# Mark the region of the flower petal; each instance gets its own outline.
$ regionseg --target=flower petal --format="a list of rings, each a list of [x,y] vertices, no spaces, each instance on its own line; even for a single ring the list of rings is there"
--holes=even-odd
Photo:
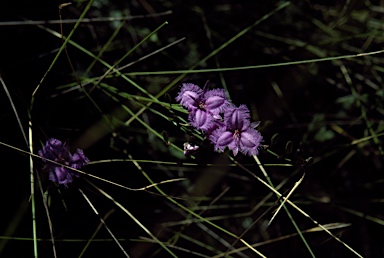
[[[176,96],[176,101],[180,102],[180,104],[188,109],[189,109],[193,106],[197,106],[200,98],[201,98],[203,94],[203,90],[198,86],[194,84],[190,83],[184,83],[182,86],[180,91],[177,97]]]
[[[77,169],[81,168],[89,162],[89,159],[86,157],[81,149],[77,149],[74,154],[73,153],[70,163],[71,161],[71,167]]]
[[[240,145],[240,151],[246,155],[258,155],[258,152],[262,138],[261,134],[255,129],[254,129],[250,127],[245,131],[241,133],[239,145]]]
[[[230,106],[225,110],[225,114],[224,115],[225,121],[229,129],[234,130],[238,130],[242,131],[249,127],[250,123],[250,114],[248,108],[244,105],[240,105],[239,107],[231,106]]]
[[[209,135],[209,138],[214,145],[215,152],[216,151],[223,151],[232,140],[233,139],[232,134],[231,132],[226,132],[226,127],[224,126],[222,127],[220,127],[213,131],[212,134]]]
[[[212,89],[214,90],[207,91],[204,95],[204,101],[206,110],[212,113],[213,114],[218,114],[224,111],[225,109],[229,104],[228,100],[226,98],[225,93],[223,89]]]
[[[194,113],[190,113],[189,120],[190,120],[190,124],[195,127],[195,128],[203,131],[207,131],[212,127],[214,126],[213,117],[210,113],[206,112],[205,110],[197,109]]]

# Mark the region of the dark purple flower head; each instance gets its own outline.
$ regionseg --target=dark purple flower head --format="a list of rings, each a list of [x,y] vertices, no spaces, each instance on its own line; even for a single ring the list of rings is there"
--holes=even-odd
[[[224,111],[229,104],[228,100],[226,98],[225,93],[223,89],[216,89],[207,91],[203,90],[198,86],[190,83],[184,83],[176,99],[183,106],[188,109],[190,113],[189,120],[192,126],[205,132],[212,131],[216,126],[216,121],[221,119],[219,114]]]
[[[257,155],[258,153],[262,137],[250,122],[250,113],[248,109],[244,104],[237,107],[233,105],[227,100],[223,89],[203,90],[197,85],[189,83],[184,83],[176,99],[183,106],[189,111],[189,121],[192,126],[204,132],[214,145],[216,151],[224,151],[227,146],[235,156],[240,152],[246,155]],[[189,153],[194,146],[187,145],[185,152]]]
[[[250,126],[250,122],[249,120],[250,116],[248,108],[244,105],[239,106],[241,107],[236,107],[232,106],[227,108],[224,115],[224,121],[225,125],[215,130],[209,137],[209,138],[214,144],[216,151],[223,151],[227,146],[233,153],[235,157],[239,151],[246,155],[257,155],[260,145],[262,138],[261,134],[255,129]]]
[[[54,182],[58,184],[62,184],[67,186],[67,184],[72,182],[74,177],[80,176],[75,172],[62,166],[48,162],[46,159],[52,160],[56,162],[70,167],[75,169],[79,169],[85,165],[90,161],[86,158],[82,150],[78,149],[72,154],[71,153],[68,146],[57,139],[52,138],[47,141],[45,145],[42,149],[37,152],[42,157],[44,162],[47,162],[45,169],[49,170],[49,179]]]

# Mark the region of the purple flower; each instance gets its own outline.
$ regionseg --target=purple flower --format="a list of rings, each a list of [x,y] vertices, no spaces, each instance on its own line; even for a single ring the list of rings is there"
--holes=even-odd
[[[204,110],[200,109],[196,109],[195,111],[190,113],[188,117],[189,119],[189,121],[192,126],[205,132],[209,131],[214,125],[214,119],[212,114]]]
[[[54,182],[60,185],[61,184],[67,186],[67,184],[72,182],[74,177],[79,177],[78,173],[62,166],[48,162],[47,159],[52,160],[56,162],[70,167],[75,169],[79,169],[88,163],[89,159],[85,157],[85,156],[82,150],[78,149],[72,154],[71,153],[68,146],[64,143],[57,139],[52,138],[47,141],[45,145],[38,153],[43,159],[41,160],[48,163],[43,167],[49,171],[49,179]]]
[[[181,105],[185,107],[189,110],[189,107],[193,107],[195,103],[199,100],[200,96],[203,94],[203,90],[198,86],[191,83],[184,83],[177,97],[176,96],[176,101],[180,102]]]
[[[247,107],[243,105],[236,107],[227,100],[223,89],[215,89],[207,91],[194,84],[188,83],[184,83],[181,88],[176,100],[189,111],[189,123],[194,127],[204,132],[207,137],[214,145],[215,151],[223,151],[227,147],[232,151],[235,156],[240,152],[246,155],[258,155],[260,144],[262,140],[261,134],[256,130],[254,125],[250,121],[250,113]],[[184,151],[185,155],[194,150],[196,146],[190,145],[184,145]]]
[[[192,144],[188,142],[185,142],[184,145],[184,154],[185,156],[189,156],[192,152],[196,151],[200,148],[198,147],[200,146]]]
[[[188,83],[184,83],[176,99],[183,106],[190,112],[189,117],[190,124],[196,128],[206,132],[212,131],[217,128],[218,123],[221,119],[220,113],[222,113],[229,104],[228,100],[226,98],[225,93],[223,89],[215,89],[207,91],[202,89],[198,86],[194,84]]]
[[[261,134],[255,129],[251,127],[249,109],[244,105],[237,107],[233,106],[229,107],[225,110],[224,117],[224,121],[225,125],[215,130],[209,137],[209,138],[214,144],[216,151],[223,151],[227,146],[233,153],[235,157],[239,151],[246,155],[258,155],[259,146],[262,140]]]

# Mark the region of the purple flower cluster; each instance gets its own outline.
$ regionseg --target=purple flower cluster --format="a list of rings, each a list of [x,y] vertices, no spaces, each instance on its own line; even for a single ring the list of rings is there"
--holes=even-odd
[[[48,163],[46,159],[52,160],[56,162],[70,167],[75,169],[79,169],[88,163],[89,159],[85,157],[84,153],[81,149],[77,149],[72,155],[68,146],[64,143],[57,139],[52,138],[47,141],[45,145],[42,149],[37,152],[42,157],[44,162],[47,162],[45,169],[49,170],[49,179],[54,182],[58,184],[62,184],[67,186],[67,184],[72,182],[74,177],[80,176],[74,171],[59,165],[49,162]]]
[[[184,83],[176,99],[183,106],[189,111],[189,122],[195,128],[203,131],[214,145],[215,151],[223,151],[227,147],[232,151],[235,156],[240,152],[246,155],[257,155],[262,140],[262,136],[257,130],[252,127],[250,120],[250,113],[248,109],[244,104],[237,107],[232,104],[227,100],[223,89],[203,90],[197,85],[189,83]]]

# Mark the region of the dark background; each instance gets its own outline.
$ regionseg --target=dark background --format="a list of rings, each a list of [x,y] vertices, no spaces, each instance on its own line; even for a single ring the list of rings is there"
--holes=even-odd
[[[291,159],[292,167],[266,167],[275,185],[288,180],[280,192],[289,191],[305,171],[305,179],[290,199],[320,223],[351,223],[349,227],[331,231],[364,257],[383,257],[383,179],[381,138],[352,145],[351,141],[383,131],[383,118],[382,54],[370,56],[276,67],[205,73],[190,73],[179,79],[178,74],[129,76],[133,81],[154,95],[177,79],[175,85],[159,100],[172,103],[182,82],[192,82],[202,86],[209,80],[211,88],[226,87],[234,105],[245,104],[250,108],[253,121],[261,121],[259,129],[264,138],[264,144],[277,154]],[[175,166],[167,167],[154,164],[141,164],[154,182],[181,177],[189,178],[187,183],[177,183],[161,186],[166,193],[188,199],[198,195],[208,197],[199,205],[209,205],[210,201],[228,189],[219,203],[228,208],[207,210],[202,216],[225,216],[214,223],[240,236],[250,221],[258,221],[244,237],[251,244],[281,237],[296,232],[285,212],[281,211],[269,227],[264,226],[272,216],[274,207],[262,215],[277,199],[272,198],[254,213],[244,216],[235,215],[251,210],[270,191],[239,167],[206,168],[207,163],[228,163],[225,154],[216,154],[209,143],[197,141],[202,147],[195,160],[189,160],[171,150],[162,139],[156,138],[136,121],[125,127],[91,131],[90,128],[98,128],[102,115],[117,114],[122,103],[137,111],[140,106],[120,97],[117,103],[104,94],[100,88],[89,85],[84,88],[102,111],[97,110],[80,89],[63,94],[63,86],[81,79],[103,75],[107,68],[98,63],[86,74],[87,69],[93,59],[72,46],[67,46],[68,54],[74,68],[73,72],[64,51],[60,56],[35,95],[32,112],[35,153],[50,136],[83,148],[90,161],[114,158],[127,158],[127,153],[138,159],[198,163],[198,167]],[[187,38],[175,45],[127,68],[122,72],[175,71],[188,69],[240,32],[283,3],[279,1],[95,1],[85,18],[145,15],[173,11],[169,15],[128,20],[101,58],[112,65],[164,22],[169,22],[156,35],[142,44],[121,65],[127,64],[181,38]],[[261,65],[357,54],[381,50],[383,39],[383,3],[379,1],[353,1],[295,1],[252,28],[196,69]],[[38,172],[42,179],[42,188],[51,198],[50,214],[57,243],[58,257],[77,257],[86,242],[59,242],[64,239],[89,239],[100,222],[77,189],[82,189],[97,206],[101,217],[113,210],[107,222],[131,257],[169,257],[165,251],[157,252],[158,245],[140,244],[139,237],[149,237],[130,218],[81,178],[68,188],[58,188],[47,180],[47,175]],[[26,133],[31,96],[62,44],[62,40],[34,25],[25,23],[16,26],[0,25],[0,73],[11,95]],[[163,241],[170,239],[176,231],[208,244],[224,253],[227,249],[208,233],[193,223],[186,227],[172,226],[160,231],[162,223],[182,221],[188,217],[162,196],[144,192],[133,192],[87,177],[99,187],[112,195]],[[2,162],[1,196],[3,201],[0,235],[32,238],[28,156],[1,145],[0,150]],[[59,20],[59,1],[0,1],[0,21]],[[86,166],[83,171],[132,188],[138,188],[150,184],[131,162]],[[115,22],[82,23],[71,38],[95,55],[105,45],[119,23]],[[24,150],[26,146],[6,94],[0,93],[1,117],[0,141]],[[305,235],[316,257],[354,257],[353,253],[322,231]],[[310,257],[301,239],[295,236],[258,247],[261,252],[269,257]],[[160,133],[165,131],[171,142],[181,147],[192,135],[148,110],[144,115],[150,126]],[[0,244],[0,257],[33,257],[32,240],[2,240]],[[38,186],[36,191],[38,238],[50,239],[47,219]],[[124,257],[114,242],[91,243],[83,257],[92,257],[107,249],[110,257]],[[88,2],[77,1],[61,10],[62,19],[78,19]],[[121,78],[115,77],[102,81],[122,92],[146,96]],[[181,238],[174,245],[211,256],[216,254]],[[289,207],[301,230],[316,227],[310,220]],[[253,159],[239,155],[235,159],[263,178]],[[39,241],[39,257],[53,257],[50,241]],[[265,164],[285,163],[265,151],[261,151],[259,158]],[[169,109],[155,105],[151,106],[170,118],[174,116]],[[215,229],[218,236],[233,244],[234,239]],[[75,24],[63,24],[64,35],[68,35]],[[95,238],[111,238],[103,227]],[[174,250],[179,257],[196,257],[190,253]],[[60,32],[60,24],[46,24],[48,28]],[[293,153],[286,153],[286,142],[292,142]],[[277,133],[280,141],[271,145],[271,137]],[[257,257],[254,253],[246,251],[243,257]],[[43,165],[36,159],[36,172]],[[130,116],[122,114],[119,119],[126,121]],[[314,163],[303,162],[311,157]]]

